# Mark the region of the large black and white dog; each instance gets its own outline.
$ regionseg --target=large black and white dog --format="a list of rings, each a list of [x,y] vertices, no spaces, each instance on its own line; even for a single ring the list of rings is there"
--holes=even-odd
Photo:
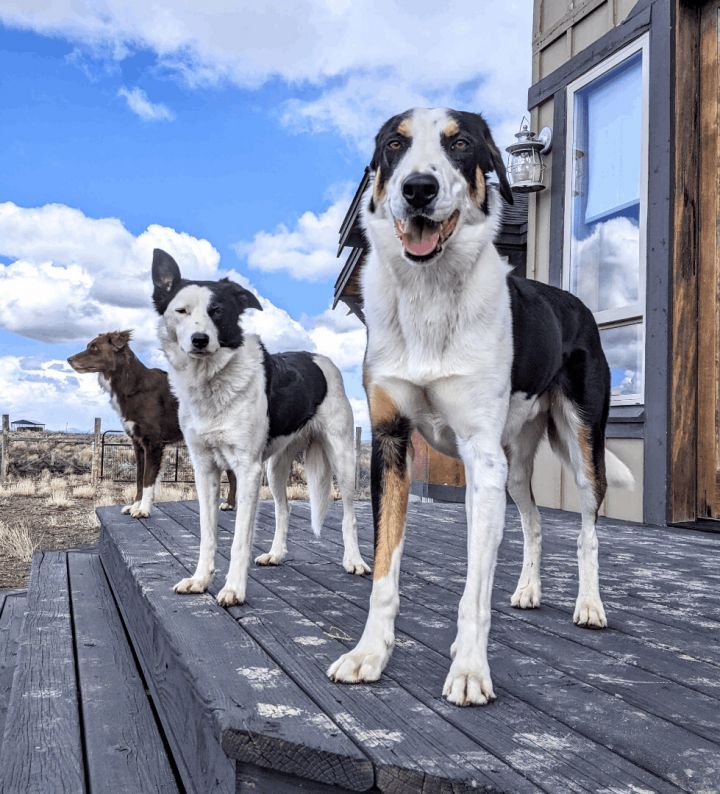
[[[451,651],[453,659],[442,694],[458,705],[483,704],[494,697],[487,657],[491,593],[496,558],[503,531],[507,487],[521,514],[524,537],[524,563],[511,603],[522,609],[540,605],[541,525],[530,485],[536,448],[544,433],[574,472],[581,499],[582,527],[578,542],[579,589],[573,621],[582,626],[605,627],[606,619],[599,591],[596,518],[608,481],[631,487],[633,478],[625,465],[604,448],[610,393],[609,371],[592,314],[578,299],[559,289],[512,276],[493,245],[501,214],[501,200],[487,175],[495,170],[503,198],[513,203],[503,163],[482,116],[443,109],[416,109],[392,118],[380,129],[371,166],[373,178],[363,201],[362,220],[371,248],[361,279],[368,333],[365,374],[373,437],[371,482],[375,531],[374,579],[366,627],[357,646],[332,664],[327,674],[338,682],[376,681],[390,658],[399,603],[398,585],[409,484],[407,456],[414,427],[436,448],[465,462],[467,486],[468,565],[466,585],[459,607],[457,635]]]
[[[262,308],[256,296],[232,281],[193,281],[183,279],[174,258],[157,248],[152,259],[153,301],[160,316],[159,337],[169,363],[170,382],[179,403],[179,421],[193,464],[200,507],[201,541],[197,567],[193,576],[180,581],[175,587],[177,593],[205,592],[214,571],[216,547],[217,503],[221,470],[233,470],[237,479],[237,516],[227,579],[216,600],[226,606],[244,602],[257,501],[263,461],[268,459],[268,480],[275,501],[276,527],[271,550],[255,559],[258,565],[278,565],[285,556],[288,521],[286,486],[293,459],[304,450],[313,528],[318,535],[329,503],[333,471],[343,500],[344,567],[348,572],[362,574],[370,572],[359,552],[353,503],[354,481],[353,416],[339,370],[327,357],[303,352],[269,355],[256,335],[244,334],[238,320],[245,310]]]

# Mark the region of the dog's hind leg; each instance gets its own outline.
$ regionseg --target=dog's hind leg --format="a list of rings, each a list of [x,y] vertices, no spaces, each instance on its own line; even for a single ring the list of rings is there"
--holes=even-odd
[[[287,539],[289,519],[289,512],[287,494],[287,484],[294,457],[294,450],[286,448],[270,458],[267,469],[268,473],[268,483],[273,496],[275,509],[275,530],[270,551],[256,557],[255,563],[259,565],[280,565],[287,554]]]
[[[580,626],[602,629],[608,625],[599,589],[598,542],[596,527],[597,513],[606,491],[604,422],[600,419],[594,421],[578,409],[567,397],[557,394],[551,412],[554,429],[550,434],[551,439],[564,455],[572,468],[579,493],[581,510],[581,530],[578,538],[577,549],[579,576],[579,587],[573,621]]]
[[[197,453],[193,458],[197,492],[200,506],[200,545],[198,561],[194,575],[183,579],[174,586],[175,592],[183,594],[204,592],[210,583],[215,567],[217,517],[216,507],[219,494],[220,474],[213,461],[202,458],[202,453]]]
[[[163,445],[152,444],[145,447],[142,497],[139,505],[133,505],[129,514],[136,518],[142,518],[149,517],[152,511],[155,484],[159,474],[162,462],[162,458],[164,449]]]
[[[142,496],[145,461],[145,452],[143,446],[134,439],[132,439],[133,446],[136,464],[136,491],[133,503],[123,506],[121,510],[122,514],[130,514],[132,510],[140,507]]]
[[[237,479],[235,475],[231,470],[227,470],[226,472],[228,479],[228,494],[227,499],[221,502],[218,509],[225,511],[231,511],[235,509],[236,503]]]
[[[547,414],[541,414],[523,426],[517,437],[506,449],[508,460],[508,490],[520,513],[524,540],[522,569],[516,589],[511,598],[511,605],[522,609],[539,607],[541,600],[541,553],[542,531],[540,515],[533,496],[531,482],[534,460],[538,444],[545,430],[547,422]]]
[[[252,548],[253,533],[262,471],[261,456],[259,450],[257,457],[240,459],[234,462],[233,468],[238,481],[236,520],[229,567],[225,583],[217,597],[217,603],[224,607],[244,603]]]
[[[355,483],[355,457],[352,430],[352,413],[349,422],[342,434],[326,433],[323,443],[341,495],[343,506],[342,532],[344,545],[343,566],[346,571],[353,574],[363,575],[370,573],[370,568],[363,559],[359,550],[357,534],[357,524],[354,507]]]

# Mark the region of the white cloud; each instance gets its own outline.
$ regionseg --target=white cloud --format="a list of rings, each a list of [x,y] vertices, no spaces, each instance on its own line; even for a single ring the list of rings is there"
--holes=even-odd
[[[101,417],[105,429],[117,428],[119,422],[109,403],[107,395],[100,387],[96,377],[89,375],[77,375],[65,361],[51,358],[43,359],[27,356],[2,356],[0,360],[0,412],[9,414],[12,419],[24,418],[48,424],[48,429],[63,430],[67,427],[88,431],[92,429],[94,417]]]
[[[193,87],[229,83],[252,90],[276,78],[304,93],[281,110],[283,121],[297,129],[328,130],[346,135],[367,149],[370,137],[384,118],[415,104],[443,104],[484,111],[494,127],[515,128],[526,106],[526,92],[530,83],[531,9],[526,1],[454,0],[444,4],[423,0],[412,5],[396,0],[369,0],[361,3],[348,0],[268,0],[258,3],[247,0],[230,5],[224,0],[206,0],[200,15],[192,5],[175,0],[149,6],[142,0],[66,0],[50,3],[33,0],[3,0],[0,21],[9,26],[28,28],[47,35],[63,36],[97,56],[119,62],[141,48],[154,52],[160,66]]]
[[[163,248],[175,256],[187,278],[214,279],[226,275],[253,290],[251,282],[239,272],[219,270],[219,254],[209,241],[154,224],[136,237],[116,218],[94,219],[73,208],[58,204],[26,209],[8,202],[0,204],[0,256],[14,261],[0,267],[0,327],[45,343],[76,342],[79,350],[97,333],[120,328],[134,328],[134,347],[148,365],[164,367],[164,359],[158,348],[156,314],[151,303],[150,265],[154,246]],[[118,424],[95,377],[76,374],[50,350],[40,357],[0,356],[0,408],[5,412],[48,423],[55,428],[90,426],[93,416],[102,416],[107,427]],[[365,346],[365,330],[358,320],[342,316],[342,310],[297,320],[267,299],[259,296],[264,311],[247,314],[242,324],[247,332],[259,334],[270,352],[304,349],[329,355],[343,371],[350,395],[362,406],[358,372]]]
[[[118,96],[125,99],[130,110],[142,119],[148,121],[172,121],[175,117],[174,113],[164,104],[151,102],[143,89],[136,87],[129,89],[121,87],[118,92]]]
[[[291,229],[281,223],[273,232],[259,231],[251,241],[237,243],[234,247],[239,256],[246,257],[249,267],[266,272],[286,272],[295,279],[314,281],[337,275],[340,265],[337,255],[338,231],[349,206],[351,194],[345,191],[339,198],[320,214],[309,211],[304,212]]]

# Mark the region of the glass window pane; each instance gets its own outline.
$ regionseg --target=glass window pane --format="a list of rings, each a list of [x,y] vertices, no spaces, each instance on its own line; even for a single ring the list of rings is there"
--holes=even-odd
[[[577,295],[595,312],[638,304],[640,292],[640,213],[642,141],[642,53],[637,53],[574,93],[573,159],[570,164],[572,188],[570,211],[570,290]]]
[[[643,391],[643,323],[635,323],[627,325],[600,329],[601,342],[610,367],[611,377],[611,397],[625,397],[636,394],[641,402]]]

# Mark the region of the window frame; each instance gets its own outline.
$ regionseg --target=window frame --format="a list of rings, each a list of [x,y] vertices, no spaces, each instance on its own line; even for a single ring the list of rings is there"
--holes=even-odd
[[[639,225],[639,268],[638,299],[636,303],[622,308],[604,310],[593,313],[600,330],[635,324],[641,324],[641,347],[643,374],[643,392],[611,397],[611,405],[645,405],[646,323],[647,237],[648,183],[649,111],[650,36],[647,32],[595,65],[565,87],[566,113],[566,129],[564,159],[565,174],[563,228],[562,287],[570,292],[572,222],[573,202],[571,198],[574,172],[575,94],[598,78],[603,76],[634,55],[641,52],[641,81],[642,101]]]

